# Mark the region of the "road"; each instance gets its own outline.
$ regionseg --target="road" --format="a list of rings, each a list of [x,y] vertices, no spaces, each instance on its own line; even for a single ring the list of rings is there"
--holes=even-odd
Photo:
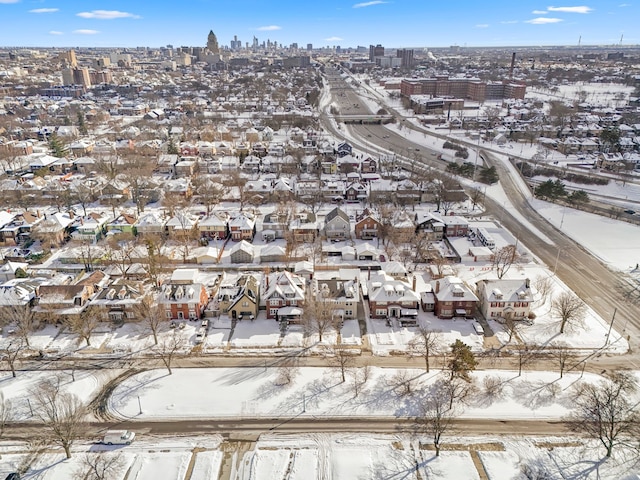
[[[86,424],[83,437],[88,440],[101,438],[108,429],[125,429],[135,431],[138,435],[150,436],[191,435],[189,436],[221,434],[228,439],[257,439],[260,435],[268,433],[295,434],[320,432],[337,433],[345,432],[384,433],[413,432],[416,428],[415,418],[368,418],[364,417],[330,418],[307,416],[301,414],[296,416],[265,419],[232,418],[171,421],[130,421],[114,423],[95,422]],[[453,421],[453,430],[470,435],[492,434],[529,435],[565,435],[569,432],[565,424],[559,421],[535,420],[458,419]],[[35,424],[14,424],[7,426],[2,440],[24,441],[37,436],[42,433],[42,426]]]

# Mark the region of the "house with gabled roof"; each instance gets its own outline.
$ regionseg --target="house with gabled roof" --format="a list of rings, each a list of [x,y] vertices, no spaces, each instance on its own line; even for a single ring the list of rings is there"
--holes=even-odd
[[[123,233],[134,235],[136,234],[136,230],[135,225],[137,221],[137,217],[135,215],[123,212],[111,221],[106,224],[106,229],[107,233],[111,232],[116,233],[120,232]]]
[[[252,241],[256,233],[255,220],[252,215],[245,213],[241,213],[229,221],[229,229],[232,240],[237,241],[243,240]]]
[[[214,212],[209,215],[198,222],[198,227],[201,237],[213,240],[225,240],[229,235],[229,229],[228,225],[229,217],[226,212]]]
[[[370,210],[366,209],[361,214],[356,216],[356,222],[354,227],[355,237],[364,240],[370,240],[379,236],[382,229],[382,224]]]
[[[339,157],[343,157],[347,155],[352,155],[353,148],[350,144],[346,142],[342,142],[337,146],[335,150],[336,153]]]
[[[265,306],[267,313],[267,318],[274,319],[280,321],[297,322],[301,320],[305,298],[305,287],[306,283],[305,279],[287,271],[276,272],[266,275],[262,286],[261,303]]]
[[[337,207],[336,207],[327,214],[325,218],[324,229],[323,229],[325,237],[330,240],[343,240],[351,238],[351,227],[349,217],[344,211]]]
[[[259,282],[255,276],[248,274],[240,277],[236,283],[237,289],[237,293],[230,299],[228,305],[224,307],[226,312],[233,320],[254,320],[258,315],[259,311],[260,293]]]
[[[241,240],[241,241],[233,246],[230,250],[229,256],[231,263],[253,263],[255,256],[255,249],[253,245],[245,240]]]
[[[138,235],[164,235],[166,231],[165,230],[166,219],[162,213],[158,212],[149,212],[140,216],[134,226]]]
[[[70,234],[71,228],[75,220],[75,215],[70,211],[68,212],[59,212],[52,214],[44,214],[44,220],[37,225],[32,231],[36,236],[38,238],[47,239],[45,240],[54,246],[60,246],[67,238]]]
[[[97,212],[92,212],[83,217],[79,217],[75,222],[76,230],[72,233],[72,237],[84,241],[88,241],[95,244],[106,232],[106,225],[108,221],[108,218],[106,214]]]

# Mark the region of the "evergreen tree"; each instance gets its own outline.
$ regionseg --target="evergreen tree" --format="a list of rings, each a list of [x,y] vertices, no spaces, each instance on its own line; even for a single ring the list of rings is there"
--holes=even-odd
[[[78,127],[80,134],[85,135],[87,135],[88,132],[86,124],[85,119],[84,113],[82,111],[78,111],[77,116],[78,123]]]
[[[496,168],[494,166],[487,168],[483,168],[480,172],[479,178],[481,182],[485,183],[490,185],[499,182],[499,177]]]
[[[49,139],[49,148],[51,149],[52,155],[58,158],[62,158],[65,157],[65,148],[63,143],[57,135],[52,134]]]
[[[475,370],[478,363],[470,347],[458,339],[454,344],[451,344],[451,350],[452,358],[449,360],[448,367],[451,379],[458,378],[468,381],[470,381],[469,373]]]

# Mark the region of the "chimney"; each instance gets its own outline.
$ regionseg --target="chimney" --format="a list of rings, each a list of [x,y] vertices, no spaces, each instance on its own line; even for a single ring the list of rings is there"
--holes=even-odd
[[[36,211],[37,218],[40,218],[41,217],[41,213],[39,209]]]
[[[516,52],[513,52],[512,57],[509,73],[509,79],[512,80],[513,78],[513,73],[515,64],[516,56]]]
[[[437,282],[436,280],[435,287],[435,292],[436,294],[439,293],[440,285],[439,279]]]
[[[525,279],[525,284],[526,288],[530,288],[530,279],[528,278]]]
[[[416,275],[414,273],[412,287],[414,292],[416,291],[416,287],[417,281]]]

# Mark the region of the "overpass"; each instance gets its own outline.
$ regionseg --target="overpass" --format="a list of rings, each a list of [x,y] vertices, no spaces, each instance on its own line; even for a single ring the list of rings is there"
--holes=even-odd
[[[337,122],[342,122],[346,124],[382,124],[391,123],[395,121],[395,117],[392,115],[390,115],[363,114],[365,115],[337,115],[334,117]]]

